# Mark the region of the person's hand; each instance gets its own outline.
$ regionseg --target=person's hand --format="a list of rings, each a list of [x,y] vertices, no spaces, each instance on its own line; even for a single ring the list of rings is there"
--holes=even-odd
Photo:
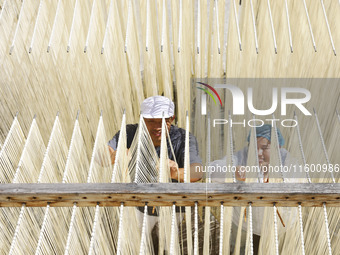
[[[179,172],[178,164],[176,162],[169,159],[168,162],[169,165],[171,178],[174,179],[178,180]]]
[[[261,171],[262,169],[263,175],[263,181],[264,183],[268,183],[269,181],[269,162],[265,162],[265,161],[261,163],[260,166]]]
[[[236,169],[235,176],[238,181],[245,181],[246,177],[246,175],[245,168],[244,168],[240,166],[236,166]]]

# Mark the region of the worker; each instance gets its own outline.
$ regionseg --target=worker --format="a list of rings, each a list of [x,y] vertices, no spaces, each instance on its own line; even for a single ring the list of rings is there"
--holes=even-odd
[[[174,153],[174,156],[169,146],[168,148],[168,152],[170,172],[171,179],[181,182],[184,182],[184,161],[185,139],[185,130],[177,127],[172,124],[175,119],[174,111],[175,109],[174,103],[168,98],[163,96],[153,96],[144,100],[141,105],[141,113],[157,153],[160,157],[161,132],[162,126],[162,120],[163,112]],[[196,139],[192,134],[189,134],[190,168],[190,181],[195,182],[201,179],[203,174],[202,171],[197,171],[196,167],[202,165],[202,161],[199,155],[198,146]],[[115,159],[119,135],[118,131],[108,143],[112,164],[114,163]],[[130,148],[138,127],[138,124],[130,124],[126,126],[127,140],[127,148]]]
[[[174,104],[169,98],[162,96],[153,96],[144,100],[141,105],[141,113],[151,138],[153,144],[159,157],[160,157],[160,153],[162,122],[162,118],[164,116],[170,139],[173,150],[173,154],[170,147],[168,145],[168,152],[170,175],[173,182],[184,182],[184,165],[185,139],[186,131],[173,125],[175,118],[174,112],[175,108]],[[190,168],[190,181],[194,182],[198,181],[202,178],[203,172],[196,170],[202,166],[202,161],[199,155],[198,146],[196,139],[192,134],[189,134],[189,146]],[[159,214],[158,208],[152,207],[148,207],[147,216],[146,235],[152,237],[153,247],[154,251],[158,254],[158,248],[159,238],[158,234]],[[127,142],[127,148],[130,148],[138,127],[138,124],[131,124],[126,126]],[[119,132],[117,132],[109,143],[109,148],[112,164],[114,164],[119,137]],[[136,212],[140,230],[142,227],[144,212],[144,207],[137,207]],[[177,224],[181,222],[183,218],[184,207],[176,207]]]
[[[269,181],[269,173],[268,169],[270,161],[271,141],[271,131],[272,127],[269,123],[260,127],[256,127],[257,148],[258,154],[258,160],[260,168],[263,174],[263,182],[268,183]],[[280,130],[277,127],[277,134],[280,153],[282,165],[285,165],[285,161],[289,152],[286,149],[282,148],[285,142]],[[248,155],[248,146],[237,152],[234,157],[236,160],[236,166],[246,166],[247,157]],[[239,169],[236,172],[236,176],[239,181],[245,181],[245,171]],[[250,142],[250,132],[247,139],[248,143]]]
[[[257,147],[259,167],[263,175],[263,182],[269,182],[269,174],[268,167],[270,162],[271,140],[271,131],[272,127],[270,124],[266,124],[260,127],[256,127]],[[236,167],[235,176],[238,181],[245,181],[246,172],[242,166],[247,166],[247,162],[249,146],[250,142],[250,131],[247,140],[249,145],[236,152],[233,156],[233,165]],[[284,165],[289,151],[281,147],[284,145],[284,139],[279,129],[277,129],[278,143],[279,143],[282,165]],[[225,178],[225,173],[221,172],[213,172],[210,177],[216,182],[224,182]],[[226,163],[226,155],[223,159],[211,162],[210,166],[215,166],[216,169],[218,165],[219,166],[224,166]]]
[[[258,159],[260,170],[263,175],[263,183],[269,183],[269,168],[271,149],[271,138],[272,127],[269,123],[257,128],[256,129],[257,147]],[[248,155],[251,132],[249,132],[247,139],[249,145],[236,152],[233,156],[233,165],[236,167],[235,176],[238,182],[244,182],[246,179],[246,172],[242,166],[247,166]],[[260,239],[263,222],[264,208],[260,208],[253,211],[253,250],[255,255],[258,254],[259,250]],[[282,165],[292,164],[296,160],[292,157],[291,157],[287,150],[282,147],[285,141],[280,130],[277,128],[277,134],[280,153]],[[213,172],[211,174],[212,182],[225,182],[225,173],[221,172]],[[240,208],[235,206],[232,221],[236,228],[239,222]],[[214,166],[215,168],[226,165],[226,156],[222,159],[211,162],[210,166]],[[286,219],[289,218],[290,210],[285,210],[284,208],[280,208],[281,215]],[[298,178],[289,178],[285,180],[291,182],[296,182]],[[236,239],[236,234],[231,237],[233,244]],[[243,224],[243,231],[247,231],[247,225]],[[297,218],[292,218],[293,223]],[[244,251],[245,247],[241,247],[241,250]],[[290,175],[291,177],[295,176]]]

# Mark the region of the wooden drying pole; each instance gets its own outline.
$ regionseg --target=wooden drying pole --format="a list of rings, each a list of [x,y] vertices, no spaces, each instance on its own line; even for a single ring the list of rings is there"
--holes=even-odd
[[[42,207],[49,203],[51,207],[65,206],[71,208],[76,201],[77,206],[96,206],[98,202],[102,206],[120,206],[122,202],[127,206],[144,206],[146,202],[150,206],[172,206],[174,202],[179,206],[194,206],[196,201],[199,206],[220,206],[222,202],[224,206],[247,206],[251,202],[253,206],[271,206],[275,203],[277,207],[296,207],[300,204],[305,207],[322,207],[324,202],[329,207],[340,207],[340,183],[334,183],[221,183],[214,183],[210,184],[202,183],[150,183],[146,184],[124,183],[100,183],[44,184],[42,183],[38,184],[0,184],[0,207],[21,207],[24,202],[27,206],[38,207]]]

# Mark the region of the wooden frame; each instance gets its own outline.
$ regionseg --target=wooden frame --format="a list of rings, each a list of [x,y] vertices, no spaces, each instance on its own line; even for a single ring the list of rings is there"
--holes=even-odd
[[[225,206],[247,206],[251,201],[253,206],[272,206],[274,202],[279,207],[291,207],[301,205],[307,207],[319,207],[325,202],[328,207],[340,207],[340,184],[320,183],[268,183],[264,184],[258,183],[215,183],[211,184],[199,183],[156,183],[152,184],[118,183],[111,184],[109,183],[74,184],[0,184],[0,207],[17,207],[26,202],[26,206],[41,207],[46,206],[48,202],[53,206],[71,207],[76,202],[78,206],[94,206],[98,203],[102,206],[119,206],[123,201],[125,206],[143,206],[146,202],[151,206],[169,206],[175,203],[180,206],[193,206],[196,201],[199,206],[219,206],[222,201]]]

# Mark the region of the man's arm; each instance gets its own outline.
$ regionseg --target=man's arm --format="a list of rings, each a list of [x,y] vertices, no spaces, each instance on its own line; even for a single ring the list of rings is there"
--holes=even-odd
[[[118,152],[111,147],[109,146],[108,145],[110,156],[112,166],[115,162],[116,152]]]
[[[184,182],[184,168],[178,168],[178,167],[177,163],[171,160],[169,160],[169,164],[171,176],[171,178],[179,181],[180,182]],[[202,169],[202,165],[199,163],[193,163],[191,164],[190,165],[190,182],[196,182],[202,179],[203,175]]]
[[[196,182],[202,179],[203,175],[202,166],[200,163],[194,163],[190,164],[190,182]],[[169,165],[171,173],[171,178],[174,179],[179,180],[179,182],[184,182],[184,168],[178,168],[178,167],[177,163],[171,160],[169,160]],[[113,164],[114,164],[117,151],[112,148],[108,146],[110,154],[111,162]]]

